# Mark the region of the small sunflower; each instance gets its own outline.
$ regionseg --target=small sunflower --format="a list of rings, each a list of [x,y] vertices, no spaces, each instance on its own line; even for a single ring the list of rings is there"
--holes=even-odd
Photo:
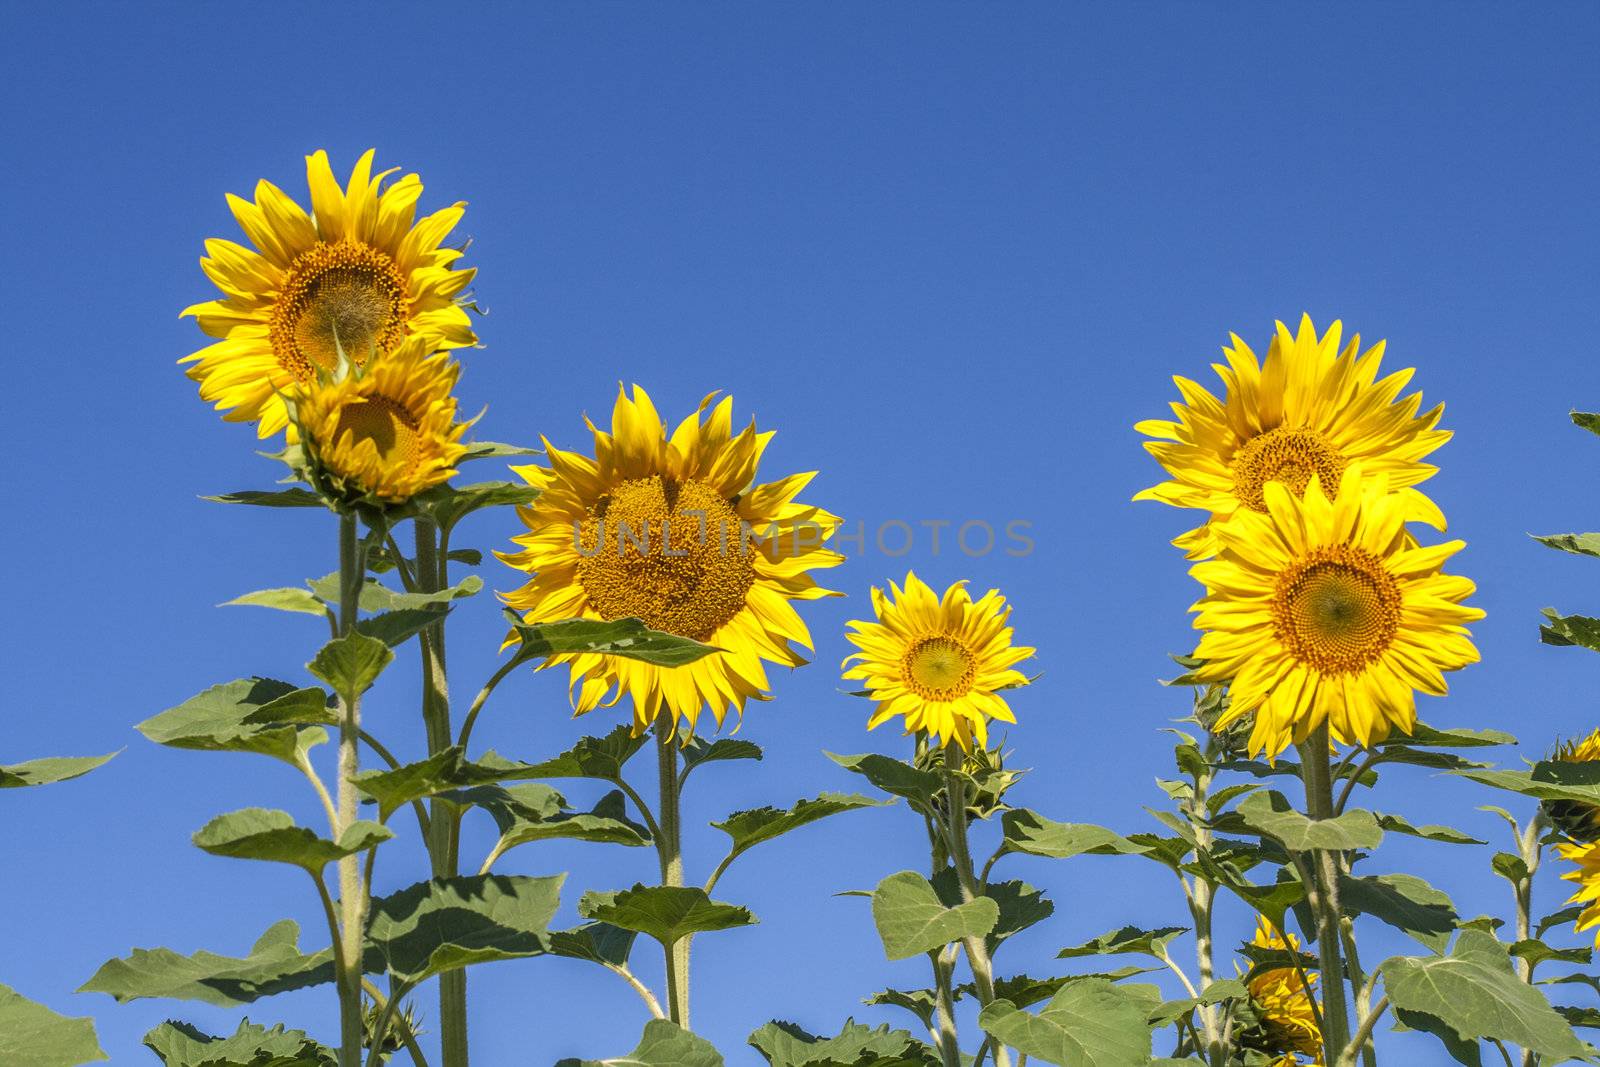
[[[363,154],[343,191],[333,176],[325,151],[306,157],[312,214],[271,183],[258,181],[254,203],[229,194],[230,209],[255,248],[220,239],[208,239],[201,267],[225,295],[184,309],[216,342],[183,359],[189,376],[200,383],[200,395],[233,421],[257,420],[259,437],[269,437],[288,423],[281,394],[335,368],[341,350],[357,362],[396,350],[407,337],[420,336],[429,351],[473,345],[476,340],[465,310],[457,301],[475,272],[453,266],[463,251],[439,246],[465,212],[461,202],[414,221],[415,207],[424,186],[414,173],[383,186],[391,171],[372,176],[373,151]]]
[[[1541,805],[1547,818],[1573,841],[1588,844],[1600,842],[1600,806],[1571,800],[1545,800]],[[1556,762],[1579,763],[1600,760],[1600,728],[1581,740],[1562,743],[1550,759]]]
[[[1326,721],[1334,742],[1363,745],[1385,738],[1393,728],[1409,735],[1416,721],[1415,690],[1443,696],[1447,688],[1442,672],[1467,666],[1480,658],[1464,624],[1482,618],[1483,611],[1460,604],[1476,588],[1469,579],[1440,573],[1444,562],[1464,545],[1459,541],[1420,547],[1405,531],[1406,503],[1388,490],[1386,480],[1353,467],[1345,472],[1331,501],[1314,478],[1303,497],[1276,481],[1265,486],[1266,514],[1243,509],[1217,528],[1219,558],[1194,564],[1190,572],[1207,590],[1191,610],[1198,613],[1193,626],[1205,632],[1194,655],[1203,662],[1193,673],[1198,682],[1230,682],[1230,704],[1215,726],[1221,730],[1248,714],[1256,714],[1248,750],[1273,757]]]
[[[1294,967],[1263,970],[1247,983],[1258,1026],[1242,1042],[1277,1058],[1273,1067],[1293,1067],[1300,1064],[1322,1066],[1322,1036],[1317,1023],[1312,990],[1318,979],[1316,971],[1305,971],[1305,981]],[[1252,944],[1260,948],[1298,952],[1299,942],[1293,933],[1281,934],[1266,918],[1260,917]]]
[[[790,602],[839,595],[816,585],[810,571],[839,565],[844,557],[824,547],[840,522],[835,515],[795,500],[815,471],[756,485],[757,465],[772,435],[750,426],[735,435],[732,426],[732,398],[709,396],[669,434],[646,390],[635,386],[631,398],[620,387],[609,433],[589,422],[595,458],[545,445],[548,465],[512,468],[542,494],[519,512],[528,532],[513,539],[521,551],[497,554],[505,563],[530,573],[530,581],[502,599],[531,622],[580,617],[612,620],[635,616],[654,629],[711,644],[721,651],[677,667],[661,667],[628,658],[588,653],[551,656],[544,666],[569,665],[573,706],[578,715],[631,694],[636,734],[665,714],[687,739],[707,705],[720,726],[729,708],[741,713],[747,700],[770,699],[765,662],[792,667],[806,663],[790,642],[811,648],[810,633]]]
[[[1579,888],[1565,903],[1581,903],[1583,908],[1575,924],[1575,930],[1580,932],[1600,925],[1600,843],[1579,843],[1560,843],[1556,847],[1563,859],[1576,864],[1576,869],[1561,875],[1562,879],[1576,883]],[[1600,932],[1596,932],[1596,947],[1600,949]]]
[[[394,353],[363,368],[346,367],[343,376],[320,374],[308,385],[296,389],[289,402],[293,413],[288,436],[305,450],[314,481],[333,495],[347,500],[366,499],[396,505],[451,478],[466,446],[459,442],[468,424],[454,422],[458,403],[452,392],[460,366],[441,354],[428,354],[421,338],[413,337]]]
[[[1326,490],[1337,485],[1346,468],[1360,463],[1371,476],[1387,475],[1391,489],[1404,497],[1406,521],[1423,521],[1442,531],[1446,521],[1436,505],[1414,487],[1438,470],[1421,460],[1450,439],[1452,433],[1437,429],[1443,405],[1420,414],[1421,393],[1398,398],[1413,373],[1410,368],[1377,378],[1384,347],[1382,340],[1361,354],[1359,334],[1340,352],[1341,324],[1336,320],[1319,340],[1309,316],[1303,316],[1296,334],[1279,321],[1264,364],[1236,334],[1223,350],[1228,365],[1213,364],[1226,389],[1221,400],[1193,380],[1174,377],[1183,402],[1171,404],[1177,420],[1146,420],[1134,428],[1152,439],[1144,446],[1173,477],[1134,496],[1209,512],[1212,520],[1173,541],[1192,559],[1207,558],[1218,550],[1212,527],[1238,510],[1266,513],[1265,486],[1281,483],[1300,496],[1315,476]]]
[[[851,621],[848,639],[861,650],[843,661],[844,679],[865,679],[866,695],[878,705],[868,724],[869,730],[898,715],[903,717],[907,733],[928,733],[937,747],[954,740],[966,751],[987,746],[987,721],[1016,722],[1000,691],[1027,684],[1029,679],[1014,667],[1034,654],[1033,648],[1014,645],[1005,598],[995,589],[973,603],[962,580],[950,586],[941,598],[912,572],[907,574],[903,591],[891,582],[889,595],[874,586],[872,598],[876,621]]]

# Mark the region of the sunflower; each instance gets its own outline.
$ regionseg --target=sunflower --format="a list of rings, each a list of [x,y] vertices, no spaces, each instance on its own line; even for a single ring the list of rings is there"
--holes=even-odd
[[[1312,990],[1319,978],[1315,971],[1284,967],[1259,971],[1247,984],[1258,1026],[1244,1036],[1242,1043],[1276,1057],[1273,1067],[1292,1067],[1299,1064],[1322,1065],[1322,1037],[1315,1010]],[[1282,934],[1264,917],[1260,917],[1252,944],[1261,949],[1297,952],[1300,944],[1293,933]]]
[[[429,354],[421,337],[408,338],[396,352],[363,368],[350,368],[342,376],[319,373],[310,384],[296,389],[289,400],[293,421],[289,427],[289,438],[302,444],[315,482],[335,498],[374,500],[390,504],[400,503],[450,478],[467,447],[459,441],[468,425],[454,422],[457,404],[452,392],[460,366],[441,354]]]
[[[1572,800],[1545,800],[1541,805],[1545,816],[1571,840],[1581,843],[1594,843],[1600,840],[1600,806]],[[1562,743],[1551,757],[1554,762],[1580,763],[1600,760],[1600,728],[1581,740]]]
[[[973,603],[962,580],[950,586],[941,598],[913,573],[907,573],[904,590],[891,583],[889,595],[875,586],[871,593],[876,621],[850,621],[848,639],[861,650],[843,660],[844,679],[865,679],[865,695],[878,703],[867,727],[874,728],[896,715],[903,716],[907,733],[927,733],[938,746],[954,740],[966,751],[986,746],[988,720],[1016,721],[1000,691],[1028,684],[1029,679],[1014,667],[1034,654],[1033,648],[1014,645],[1005,598],[995,589]]]
[[[755,485],[758,462],[773,433],[748,428],[732,432],[732,398],[710,395],[669,434],[646,391],[635,385],[631,399],[620,386],[609,434],[589,422],[596,458],[557,449],[544,439],[548,465],[512,468],[541,494],[532,505],[518,509],[528,532],[513,539],[521,551],[497,554],[503,561],[532,575],[527,583],[502,599],[531,622],[581,617],[611,620],[635,616],[654,629],[711,644],[721,651],[682,666],[664,668],[629,658],[593,653],[554,655],[543,666],[569,665],[573,707],[578,715],[631,694],[636,734],[664,715],[688,739],[703,708],[709,707],[719,726],[730,708],[742,714],[746,701],[770,699],[765,662],[793,667],[806,663],[790,644],[812,647],[809,630],[789,602],[838,595],[817,585],[809,571],[839,565],[844,557],[824,547],[840,523],[835,515],[795,500],[815,471]]]
[[[1441,573],[1442,564],[1464,545],[1459,540],[1432,547],[1418,546],[1405,530],[1405,500],[1389,492],[1386,478],[1352,467],[1346,470],[1331,501],[1314,478],[1302,497],[1278,481],[1266,484],[1266,514],[1244,509],[1216,527],[1220,556],[1190,568],[1207,592],[1191,609],[1198,613],[1193,625],[1205,632],[1194,655],[1203,662],[1193,673],[1198,682],[1231,681],[1229,707],[1216,723],[1218,730],[1254,712],[1249,751],[1274,756],[1326,721],[1335,742],[1367,744],[1387,737],[1392,728],[1409,735],[1416,721],[1414,690],[1442,696],[1447,688],[1442,673],[1479,660],[1464,623],[1483,617],[1482,611],[1460,604],[1476,588],[1470,580]]]
[[[1575,924],[1575,930],[1580,932],[1600,925],[1600,843],[1559,843],[1557,848],[1562,858],[1576,864],[1577,868],[1562,875],[1562,879],[1576,883],[1580,887],[1565,903],[1581,903],[1583,908]],[[1600,949],[1600,932],[1596,932],[1596,947]]]
[[[1384,347],[1382,340],[1361,354],[1359,334],[1340,352],[1341,323],[1336,320],[1319,340],[1309,316],[1303,316],[1296,334],[1279,321],[1264,364],[1236,334],[1223,350],[1228,365],[1213,364],[1226,389],[1220,400],[1193,380],[1174,377],[1183,402],[1171,404],[1177,420],[1146,420],[1134,429],[1152,438],[1144,446],[1173,477],[1134,496],[1209,512],[1211,521],[1173,540],[1192,559],[1207,558],[1218,550],[1211,525],[1240,510],[1266,513],[1265,487],[1276,482],[1301,495],[1315,476],[1325,489],[1334,487],[1347,467],[1360,463],[1370,475],[1387,475],[1391,489],[1403,495],[1406,521],[1423,521],[1442,531],[1446,521],[1435,504],[1414,487],[1438,470],[1420,460],[1449,440],[1452,433],[1437,429],[1443,405],[1420,414],[1421,393],[1397,399],[1413,373],[1410,368],[1377,378]]]
[[[200,395],[233,421],[258,420],[258,436],[266,438],[286,426],[283,392],[312,381],[317,370],[333,371],[341,350],[357,362],[394,351],[407,336],[421,336],[430,351],[472,345],[476,340],[465,311],[457,300],[476,272],[453,267],[463,251],[439,246],[464,213],[465,203],[457,203],[414,222],[415,207],[424,186],[415,173],[382,187],[393,170],[372,176],[372,150],[360,157],[344,191],[336,183],[324,150],[306,158],[312,214],[271,183],[258,181],[254,203],[229,194],[228,203],[255,250],[221,238],[208,240],[201,268],[224,293],[222,298],[193,305],[181,313],[195,318],[205,334],[221,339],[183,359],[189,376],[200,383]]]

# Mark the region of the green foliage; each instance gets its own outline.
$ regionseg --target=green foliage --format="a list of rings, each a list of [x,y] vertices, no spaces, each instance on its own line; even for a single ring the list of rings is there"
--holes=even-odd
[[[47,757],[7,766],[0,766],[0,788],[18,788],[56,783],[77,778],[86,774],[114,758],[119,753],[110,753],[102,756],[86,757]]]
[[[1438,842],[1468,845],[1482,845],[1487,843],[1451,827],[1433,824],[1418,826],[1413,825],[1402,816],[1378,813],[1376,816],[1379,827],[1384,831],[1417,837]]]
[[[1150,851],[1149,847],[1097,825],[1055,822],[1027,809],[1018,808],[1007,811],[1001,818],[1003,837],[1002,852],[1025,854],[1062,859],[1080,855],[1140,854]]]
[[[1165,927],[1149,930],[1133,926],[1127,926],[1103,934],[1086,942],[1060,950],[1056,958],[1072,958],[1088,956],[1133,953],[1147,954],[1159,959],[1165,958],[1167,945],[1176,937],[1188,931],[1187,927]]]
[[[393,659],[394,654],[382,640],[357,631],[334,639],[326,643],[307,666],[311,674],[331,686],[335,692],[348,701],[353,700],[368,689]]]
[[[548,811],[550,794],[559,802],[561,798],[549,787],[536,782],[509,787],[483,786],[454,795],[471,798],[474,804],[487,810],[495,820],[501,835],[485,862],[485,867],[511,848],[540,840],[569,839],[636,847],[650,844],[651,836],[647,828],[630,820],[627,815],[627,802],[622,791],[609,791],[590,812]]]
[[[337,842],[321,838],[313,830],[295,825],[293,817],[288,812],[258,808],[247,808],[216,817],[193,835],[193,844],[212,855],[285,863],[300,867],[315,875],[329,863],[366,851],[393,836],[384,826],[368,821],[357,821],[347,826]]]
[[[466,515],[486,507],[529,505],[538,498],[540,490],[525,483],[515,483],[504,481],[490,481],[459,486],[453,486],[447,483],[430,489],[412,500],[410,507],[432,519],[443,530],[447,532]]]
[[[787,809],[767,807],[735,812],[720,822],[711,823],[713,827],[727,834],[731,840],[728,862],[758,844],[772,840],[793,830],[836,814],[869,807],[882,806],[887,803],[858,794],[823,793],[813,800],[802,799]]]
[[[219,495],[201,496],[203,500],[226,504],[249,505],[276,508],[326,508],[326,503],[320,495],[299,486],[277,491],[241,491]]]
[[[1250,795],[1238,804],[1232,816],[1225,819],[1226,828],[1233,833],[1235,826],[1274,839],[1290,850],[1301,852],[1315,850],[1347,851],[1376,847],[1382,839],[1383,832],[1374,813],[1361,810],[1347,810],[1336,818],[1313,820],[1300,813],[1281,792],[1269,791]],[[1219,820],[1219,829],[1224,825],[1224,820]]]
[[[338,1059],[333,1052],[312,1040],[302,1031],[285,1029],[281,1024],[268,1029],[245,1019],[232,1036],[226,1038],[209,1035],[186,1023],[172,1022],[163,1023],[146,1034],[142,1042],[168,1067],[334,1067]]]
[[[1380,966],[1388,995],[1397,1008],[1435,1017],[1467,1043],[1483,1037],[1510,1042],[1548,1057],[1552,1063],[1583,1055],[1584,1049],[1565,1020],[1547,1002],[1541,994],[1518,979],[1511,966],[1506,948],[1491,935],[1474,930],[1463,930],[1449,956],[1390,958]]]
[[[582,1060],[570,1058],[557,1061],[556,1067],[723,1067],[723,1058],[709,1042],[667,1020],[653,1019],[646,1023],[642,1037],[633,1052],[617,1058],[604,1060]]]
[[[1151,999],[1100,978],[1065,984],[1035,1016],[999,998],[981,1010],[979,1024],[995,1038],[1032,1058],[1063,1067],[1147,1067],[1151,1057],[1151,1031],[1146,1019],[1157,1006]]]
[[[826,1038],[813,1035],[795,1024],[773,1020],[749,1035],[748,1043],[755,1047],[772,1067],[906,1067],[925,1064],[929,1067],[938,1067],[939,1059],[930,1048],[904,1030],[891,1029],[887,1024],[872,1028],[847,1020],[838,1035]]]
[[[705,891],[695,887],[649,886],[639,884],[627,890],[611,892],[590,892],[585,894],[578,905],[579,913],[586,918],[645,934],[668,947],[685,937],[696,933],[722,930],[755,924],[756,919],[746,908],[712,900]]]
[[[1340,877],[1340,900],[1347,911],[1370,915],[1408,934],[1435,952],[1443,952],[1459,923],[1454,904],[1447,895],[1420,878],[1407,874],[1385,874],[1365,877]]]
[[[570,749],[553,758],[534,764],[525,765],[527,778],[588,778],[614,782],[621,780],[624,765],[643,747],[648,739],[643,735],[635,736],[629,726],[622,724],[603,737],[583,737]]]
[[[902,871],[883,879],[872,894],[872,907],[875,923],[889,960],[907,959],[970,937],[983,937],[995,928],[1000,918],[1000,906],[993,898],[983,897],[951,907],[945,905],[927,879],[913,871]]]
[[[136,948],[128,958],[109,960],[78,991],[107,993],[120,1002],[144,998],[195,1000],[222,1007],[237,1007],[274,994],[329,982],[335,977],[331,948],[307,956],[298,949],[299,926],[293,920],[283,920],[273,925],[257,941],[247,957],[233,958],[202,951],[186,957],[165,948],[146,950]]]
[[[742,760],[763,760],[763,751],[759,746],[747,740],[732,738],[720,738],[712,742],[697,736],[682,747],[681,752],[684,768],[680,777],[680,790],[683,782],[693,770],[702,765],[714,762]]]
[[[550,932],[547,939],[549,952],[554,955],[584,960],[605,966],[622,966],[626,964],[637,936],[637,931],[626,930],[608,923],[590,922],[571,930]]]
[[[934,798],[943,788],[943,779],[938,773],[918,769],[910,764],[890,757],[874,753],[843,755],[826,752],[827,756],[838,765],[854,773],[860,774],[882,791],[907,800],[919,811],[926,812],[931,811]]]
[[[438,973],[474,964],[539,955],[546,951],[547,927],[557,908],[564,875],[545,877],[481,875],[429,880],[373,901],[367,934],[370,967],[373,956],[390,976],[410,987]]]
[[[66,1017],[23,997],[7,986],[0,985],[0,1063],[31,1067],[70,1067],[109,1059],[98,1044],[92,1019]]]
[[[317,726],[308,727],[296,720],[326,707],[326,694],[320,689],[303,689],[284,682],[254,676],[212,687],[185,702],[139,724],[137,729],[152,741],[172,747],[212,751],[254,752],[295,765],[301,752],[327,740],[327,733]]]
[[[609,621],[582,618],[532,624],[523,622],[513,613],[507,612],[517,644],[512,663],[519,664],[556,654],[599,653],[624,656],[662,667],[684,666],[716,651],[715,647],[687,638],[652,630],[638,618],[626,618]]]

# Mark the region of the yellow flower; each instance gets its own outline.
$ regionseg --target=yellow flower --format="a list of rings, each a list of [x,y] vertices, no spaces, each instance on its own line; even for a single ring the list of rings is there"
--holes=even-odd
[[[1547,818],[1572,840],[1582,843],[1593,843],[1600,840],[1600,806],[1572,800],[1545,800],[1541,805]],[[1569,741],[1560,745],[1552,757],[1552,761],[1574,763],[1600,760],[1600,728],[1579,741]]]
[[[864,679],[866,695],[878,704],[868,724],[869,730],[898,715],[903,717],[906,733],[927,733],[938,746],[954,740],[965,750],[986,746],[988,720],[1016,721],[1000,691],[1028,684],[1029,679],[1014,666],[1034,654],[1034,648],[1012,645],[1013,631],[1007,624],[1010,610],[1000,592],[991,589],[980,601],[972,602],[963,580],[950,586],[941,598],[913,573],[907,573],[904,590],[890,583],[890,593],[871,589],[876,622],[851,621],[848,639],[861,650],[843,660],[844,679]]]
[[[253,203],[230,194],[227,202],[255,249],[222,239],[209,239],[200,265],[225,295],[184,309],[216,342],[183,359],[189,376],[200,383],[200,395],[233,421],[259,420],[258,434],[265,439],[288,422],[282,396],[294,386],[311,383],[318,370],[332,372],[341,348],[355,363],[396,350],[407,336],[420,336],[429,351],[472,345],[476,340],[465,311],[457,301],[475,272],[453,267],[462,250],[439,246],[465,212],[462,202],[414,221],[415,207],[423,187],[417,174],[409,174],[382,188],[392,170],[372,176],[373,151],[363,154],[343,191],[334,178],[325,151],[306,157],[312,215],[269,181],[258,182]]]
[[[1192,559],[1206,558],[1218,550],[1211,526],[1239,510],[1266,513],[1265,486],[1282,483],[1299,496],[1316,476],[1325,490],[1337,485],[1346,468],[1360,463],[1371,476],[1387,475],[1390,487],[1404,497],[1406,521],[1423,521],[1442,531],[1446,523],[1437,506],[1414,487],[1438,469],[1420,461],[1451,438],[1450,432],[1437,429],[1443,405],[1420,415],[1421,393],[1397,399],[1413,373],[1408,369],[1377,379],[1385,344],[1381,341],[1359,356],[1359,334],[1340,353],[1341,324],[1336,320],[1320,340],[1308,316],[1303,316],[1297,334],[1278,321],[1264,365],[1236,334],[1223,352],[1228,365],[1213,364],[1226,389],[1221,400],[1191,379],[1174,377],[1184,403],[1171,404],[1177,420],[1148,420],[1136,424],[1136,430],[1152,438],[1144,446],[1173,477],[1134,496],[1211,512],[1211,521],[1173,541]]]
[[[568,664],[574,711],[581,714],[631,695],[636,734],[665,714],[689,738],[702,709],[708,706],[720,727],[729,708],[741,713],[747,700],[770,699],[765,662],[792,667],[806,663],[790,644],[812,647],[809,630],[789,602],[837,594],[819,587],[808,572],[840,564],[844,557],[824,547],[840,522],[832,513],[795,501],[815,471],[756,485],[757,464],[772,435],[750,426],[734,435],[731,397],[709,396],[669,434],[647,393],[636,385],[631,398],[620,387],[609,434],[590,422],[595,458],[557,449],[544,439],[548,465],[512,468],[541,494],[532,505],[518,510],[528,532],[513,539],[522,551],[498,554],[503,561],[532,575],[528,583],[503,598],[530,623],[571,618],[640,618],[653,629],[708,643],[721,650],[684,666],[661,667],[628,658],[596,654],[553,655],[544,666]]]
[[[1441,566],[1464,545],[1459,541],[1421,548],[1406,532],[1404,499],[1389,492],[1385,477],[1369,477],[1357,466],[1346,471],[1331,501],[1314,478],[1303,497],[1276,481],[1265,486],[1266,514],[1242,509],[1215,530],[1221,547],[1218,559],[1197,563],[1190,572],[1207,590],[1194,607],[1196,628],[1205,632],[1194,655],[1205,662],[1194,673],[1201,682],[1230,682],[1230,708],[1217,720],[1217,730],[1255,712],[1248,750],[1274,756],[1326,721],[1335,742],[1365,744],[1385,738],[1393,728],[1409,735],[1416,721],[1415,690],[1443,696],[1447,688],[1442,673],[1479,660],[1464,623],[1483,617],[1482,611],[1460,604],[1476,588],[1470,580],[1441,573]]]
[[[1580,887],[1565,903],[1580,903],[1584,905],[1575,925],[1575,930],[1580,932],[1600,925],[1600,843],[1559,843],[1557,848],[1563,859],[1575,863],[1578,868],[1562,875],[1562,879],[1576,883]],[[1600,933],[1596,934],[1596,947],[1600,949]]]
[[[1319,978],[1315,971],[1305,971],[1305,982],[1294,967],[1261,970],[1248,984],[1251,1000],[1261,1024],[1260,1041],[1269,1055],[1281,1057],[1275,1061],[1274,1067],[1292,1067],[1299,1064],[1322,1065],[1322,1035],[1316,1021],[1312,990]],[[1280,934],[1266,918],[1260,916],[1252,943],[1259,948],[1298,951],[1299,943],[1294,934]]]
[[[452,392],[460,366],[441,354],[428,354],[420,337],[412,337],[396,352],[361,368],[352,368],[341,378],[321,373],[308,385],[296,389],[290,400],[294,421],[289,428],[289,438],[304,447],[317,478],[326,478],[333,493],[351,499],[366,498],[391,504],[400,503],[451,478],[466,447],[459,441],[468,425],[454,422],[457,404]]]

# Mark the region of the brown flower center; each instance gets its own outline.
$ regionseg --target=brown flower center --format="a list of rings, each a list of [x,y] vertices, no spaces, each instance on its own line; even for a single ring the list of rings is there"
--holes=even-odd
[[[674,482],[655,475],[623,482],[593,507],[578,528],[578,577],[593,607],[606,619],[639,617],[651,628],[704,642],[745,608],[747,594],[756,578],[753,562],[755,543],[744,537],[740,519],[732,505],[709,486],[694,480]]]
[[[1346,467],[1346,460],[1320,431],[1309,429],[1289,429],[1279,427],[1252,438],[1237,450],[1233,458],[1236,498],[1246,506],[1258,512],[1267,512],[1264,494],[1266,483],[1274,481],[1284,483],[1297,498],[1303,494],[1313,475],[1319,476],[1322,486],[1331,492],[1335,488]]]
[[[1270,606],[1277,638],[1290,653],[1302,663],[1326,674],[1358,672],[1379,657],[1389,646],[1398,630],[1402,601],[1399,585],[1377,556],[1356,546],[1339,545],[1316,548],[1286,569],[1279,578]]]
[[[976,674],[976,661],[970,650],[956,639],[943,635],[922,638],[909,648],[903,658],[903,675],[913,691],[923,698],[931,700],[949,700],[959,698],[971,690]]]
[[[409,305],[404,279],[390,256],[365,244],[347,239],[334,243],[318,243],[295,259],[269,318],[269,340],[280,364],[302,382],[311,379],[315,369],[334,370],[340,349],[358,366],[371,356],[391,353],[404,337]]]
[[[353,435],[352,445],[364,440],[372,441],[386,467],[398,468],[408,474],[415,468],[420,457],[421,438],[418,421],[404,405],[382,395],[375,395],[353,401],[341,408],[334,432],[334,441],[338,441],[347,431]]]

